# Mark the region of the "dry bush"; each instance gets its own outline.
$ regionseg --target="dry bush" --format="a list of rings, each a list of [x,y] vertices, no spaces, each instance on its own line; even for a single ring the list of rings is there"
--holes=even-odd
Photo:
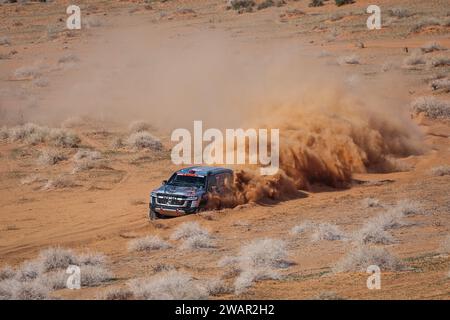
[[[68,54],[67,54],[58,59],[58,63],[62,64],[69,63],[75,63],[80,61],[80,59],[75,55],[71,53],[70,53]]]
[[[428,64],[432,67],[441,67],[450,66],[450,57],[444,56],[434,56],[436,57],[432,57],[429,61],[428,59]]]
[[[9,129],[8,136],[8,140],[11,142],[23,142],[34,145],[35,144],[41,143],[45,141],[49,133],[50,128],[40,126],[32,123],[27,123],[21,126],[16,126]]]
[[[210,296],[217,296],[225,294],[233,293],[233,289],[229,286],[225,284],[222,280],[218,279],[211,279],[206,281],[205,281],[203,285]]]
[[[363,244],[370,244],[368,243],[377,244],[390,244],[395,242],[395,241],[391,234],[384,229],[383,225],[372,220],[366,223],[362,228],[355,233],[354,238],[357,241]]]
[[[442,90],[446,92],[450,92],[450,79],[438,79],[431,82],[430,85],[433,90]]]
[[[364,208],[368,208],[381,207],[383,206],[378,199],[370,197],[366,198],[365,198],[361,201]]]
[[[152,129],[152,126],[148,123],[144,121],[138,120],[139,121],[134,121],[131,123],[130,124],[128,128],[130,133],[144,132]]]
[[[336,6],[340,6],[348,4],[352,4],[356,1],[354,0],[335,0],[335,2]]]
[[[9,266],[5,266],[1,269],[0,270],[0,281],[7,279],[10,279],[15,277],[16,273],[13,268],[12,268]]]
[[[168,271],[170,272],[161,273],[148,279],[137,279],[133,280],[128,283],[130,289],[138,299],[155,300],[196,300],[208,298],[208,293],[206,289],[198,283],[192,279],[190,275],[176,271]]]
[[[408,11],[407,9],[401,7],[397,7],[395,8],[389,9],[388,12],[389,16],[399,18],[407,18],[413,15],[413,14]]]
[[[311,0],[309,4],[307,5],[310,7],[317,7],[322,6],[324,5],[323,1],[325,0]]]
[[[4,141],[8,140],[9,136],[9,129],[8,131],[7,127],[4,126],[0,128],[0,141]]]
[[[47,180],[43,178],[38,174],[34,174],[25,177],[20,180],[20,182],[22,185],[26,185],[33,184],[33,183],[46,181]]]
[[[10,45],[10,41],[8,37],[6,36],[1,36],[0,39],[0,45]]]
[[[87,253],[83,253],[77,256],[76,261],[77,259],[77,264],[81,265],[102,266],[106,264],[107,260],[106,256],[104,254],[100,253],[93,252],[89,252]]]
[[[84,265],[86,266],[81,266],[80,270],[81,280],[81,286],[90,287],[97,286],[105,282],[109,281],[113,279],[113,274],[108,270],[102,266],[96,265]]]
[[[441,252],[446,254],[450,254],[450,235],[448,236],[447,236],[441,244],[440,252],[441,250]]]
[[[72,250],[58,247],[51,247],[40,252],[38,259],[42,264],[44,272],[60,269],[66,269],[70,265],[74,265],[78,263],[77,258]]]
[[[356,55],[352,55],[348,56],[345,56],[341,57],[338,59],[338,63],[342,65],[345,64],[349,64],[353,65],[360,64],[360,58]]]
[[[231,8],[240,12],[242,12],[242,10],[251,11],[252,11],[252,9],[255,5],[256,3],[252,0],[229,0],[228,3],[228,8]]]
[[[323,291],[325,292],[320,292],[319,295],[318,295],[311,299],[313,300],[346,300],[346,299],[336,294],[335,292],[331,291]]]
[[[125,144],[122,137],[114,137],[114,138],[111,143],[111,148],[115,149],[119,149],[125,147]]]
[[[213,238],[208,234],[197,234],[199,235],[194,235],[185,239],[181,245],[181,249],[186,249],[190,250],[195,249],[210,248],[214,248],[215,246],[215,242]]]
[[[42,190],[52,190],[59,189],[72,188],[77,186],[77,185],[73,179],[69,177],[62,175],[59,176],[53,179],[48,180],[46,184],[42,187]]]
[[[312,230],[315,226],[316,224],[308,220],[305,221],[299,225],[294,226],[291,230],[290,232],[292,235],[296,235]]]
[[[187,239],[192,237],[195,236],[201,236],[199,235],[209,236],[209,231],[201,227],[199,223],[195,222],[186,222],[182,224],[172,233],[172,234],[170,238],[173,240]]]
[[[51,142],[54,146],[66,148],[73,148],[78,147],[78,146],[81,141],[79,137],[73,132],[67,129],[54,128],[50,130],[49,137],[49,142]]]
[[[326,240],[330,241],[341,240],[345,239],[345,234],[341,231],[339,227],[335,225],[327,223],[321,223],[316,225],[313,232],[311,236],[311,240],[313,241]]]
[[[33,80],[32,83],[34,86],[42,88],[50,86],[49,85],[49,80],[47,78],[43,77],[40,77]]]
[[[43,286],[52,290],[56,290],[63,289],[67,287],[67,280],[69,276],[70,275],[66,274],[65,270],[58,270],[50,272],[40,275],[35,281]]]
[[[413,215],[422,214],[424,213],[422,206],[419,202],[407,199],[405,199],[397,202],[397,203],[393,209],[403,216],[409,216]]]
[[[96,168],[102,168],[107,167],[106,162],[103,158],[101,152],[90,150],[84,149],[82,150],[78,150],[74,157],[74,165],[72,173],[80,172],[81,171],[90,170]]]
[[[223,265],[225,262],[232,266],[237,268],[240,273],[236,279],[234,284],[236,293],[238,294],[242,292],[247,288],[251,286],[253,282],[266,279],[279,279],[280,276],[276,270],[278,268],[286,268],[291,264],[286,260],[287,256],[286,244],[283,240],[267,239],[253,240],[251,243],[242,247],[237,258],[227,258],[228,262],[223,259],[218,263]]]
[[[155,151],[159,151],[162,150],[162,143],[155,137],[148,132],[144,131],[133,133],[126,139],[125,143],[129,148],[137,150],[142,149],[147,149]]]
[[[16,270],[16,274],[15,279],[19,281],[28,281],[33,280],[37,278],[45,271],[41,261],[36,260],[32,260],[30,261],[26,261],[20,266],[18,270]]]
[[[25,79],[33,79],[38,78],[41,74],[41,73],[38,67],[30,66],[25,66],[19,68],[14,71],[14,78],[18,80]]]
[[[171,247],[171,245],[157,236],[146,236],[146,237],[135,239],[129,242],[128,246],[128,250],[131,251],[143,251],[162,250],[167,249]]]
[[[431,42],[424,45],[420,48],[422,52],[426,53],[430,53],[436,51],[448,50],[446,48],[435,42]]]
[[[413,52],[410,56],[406,57],[403,61],[403,65],[406,67],[421,65],[427,64],[426,63],[425,57],[416,51],[417,52]]]
[[[411,106],[412,110],[415,114],[424,114],[426,117],[434,119],[450,119],[450,102],[441,100],[437,100],[436,98],[432,97],[421,97],[412,102]]]
[[[334,272],[366,272],[367,268],[371,265],[376,265],[382,270],[397,271],[401,269],[402,265],[400,261],[393,255],[383,248],[376,247],[362,246],[354,248],[341,260],[333,268]]]
[[[39,165],[54,165],[61,161],[65,160],[67,159],[65,155],[61,152],[57,150],[53,149],[47,149],[42,151],[37,161]]]
[[[0,282],[0,300],[44,300],[49,299],[49,288],[37,281],[23,282],[13,279],[9,279]]]
[[[110,289],[103,294],[100,298],[100,299],[105,300],[129,300],[133,299],[134,296],[132,291],[126,288],[112,288],[114,289]]]
[[[425,17],[427,18],[423,18],[420,20],[412,27],[411,32],[418,32],[427,27],[432,26],[437,26],[441,24],[441,22],[438,18],[432,17]]]
[[[441,165],[443,166],[438,166],[431,169],[431,174],[435,176],[441,176],[450,175],[450,166],[448,165]]]

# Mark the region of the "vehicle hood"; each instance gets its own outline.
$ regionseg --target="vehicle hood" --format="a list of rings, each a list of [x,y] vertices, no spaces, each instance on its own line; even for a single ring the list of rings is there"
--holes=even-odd
[[[200,187],[186,186],[185,186],[164,185],[163,185],[157,189],[153,190],[153,192],[158,193],[169,194],[173,195],[194,196],[204,192],[204,189]]]

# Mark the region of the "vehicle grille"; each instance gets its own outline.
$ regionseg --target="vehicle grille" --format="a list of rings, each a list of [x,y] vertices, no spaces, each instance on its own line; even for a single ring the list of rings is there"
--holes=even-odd
[[[185,207],[187,203],[186,198],[185,196],[176,196],[170,195],[158,194],[156,198],[156,203],[160,205],[170,206],[179,207]]]

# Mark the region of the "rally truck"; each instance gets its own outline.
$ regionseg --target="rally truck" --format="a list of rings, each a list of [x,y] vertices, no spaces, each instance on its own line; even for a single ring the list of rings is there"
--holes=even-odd
[[[199,212],[207,204],[208,198],[208,194],[214,194],[220,196],[229,191],[233,178],[233,170],[220,167],[198,166],[181,169],[174,173],[168,180],[164,180],[161,186],[151,192],[149,204],[149,219],[152,220],[168,217],[175,217]]]

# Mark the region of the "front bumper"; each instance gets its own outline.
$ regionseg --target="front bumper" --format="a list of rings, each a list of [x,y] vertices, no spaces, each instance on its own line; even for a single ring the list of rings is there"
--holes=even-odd
[[[199,200],[185,200],[184,202],[175,204],[161,204],[157,199],[157,197],[152,196],[150,202],[150,209],[156,212],[161,215],[174,217],[194,213],[198,210],[199,206]]]

